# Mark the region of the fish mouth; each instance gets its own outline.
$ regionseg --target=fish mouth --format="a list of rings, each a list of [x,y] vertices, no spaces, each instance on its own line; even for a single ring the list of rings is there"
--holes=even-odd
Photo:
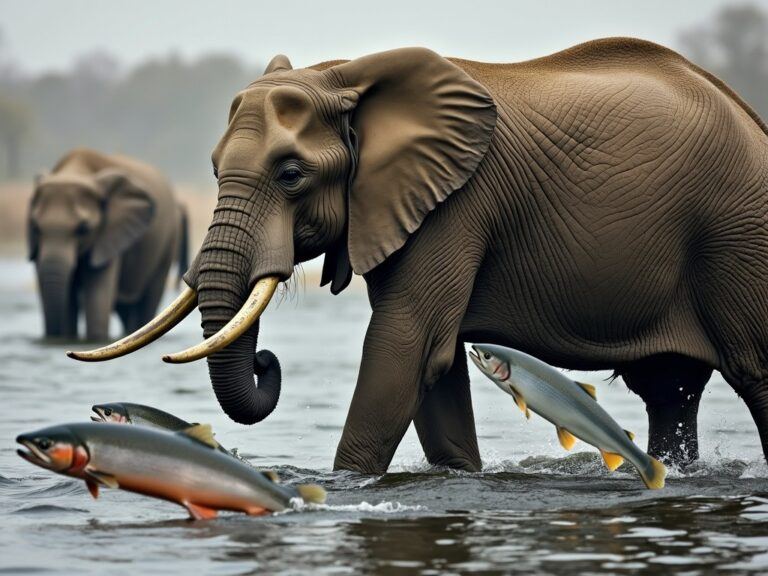
[[[51,468],[53,463],[49,455],[39,449],[31,440],[21,439],[17,439],[18,443],[22,444],[27,450],[17,449],[17,454],[32,464],[45,468]]]
[[[508,363],[505,362],[498,365],[493,373],[495,377],[496,375],[500,381],[505,381],[509,378],[510,374],[510,369]]]

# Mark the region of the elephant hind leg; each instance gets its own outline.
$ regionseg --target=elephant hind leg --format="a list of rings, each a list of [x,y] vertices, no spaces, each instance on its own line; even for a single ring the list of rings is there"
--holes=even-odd
[[[476,434],[467,366],[467,360],[463,342],[458,342],[452,366],[425,394],[417,411],[414,421],[417,433],[429,464],[440,465],[470,471],[480,471],[481,463]]]
[[[764,455],[768,462],[768,364],[765,368],[758,370],[735,370],[731,368],[725,368],[722,373],[725,379],[745,402],[753,418],[759,434]]]
[[[642,359],[627,366],[618,371],[623,378],[628,388],[641,397],[645,403],[649,421],[649,432],[648,453],[668,463],[677,464],[684,464],[698,459],[697,415],[702,392],[712,373],[712,368],[704,363],[689,357],[676,354],[661,354]]]

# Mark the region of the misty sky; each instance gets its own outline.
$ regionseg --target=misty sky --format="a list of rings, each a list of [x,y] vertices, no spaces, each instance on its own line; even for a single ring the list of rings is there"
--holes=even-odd
[[[405,45],[425,45],[443,54],[488,61],[513,61],[543,55],[595,37],[626,35],[642,37],[675,47],[678,30],[708,20],[724,0],[625,0],[561,0],[557,1],[471,0],[452,2],[441,0],[389,0],[381,1],[351,0],[281,1],[229,0],[211,1],[171,0],[0,0],[0,28],[3,33],[2,52],[17,61],[24,70],[32,72],[69,67],[74,57],[98,49],[108,50],[126,65],[151,56],[163,56],[173,50],[189,58],[211,51],[236,53],[251,63],[263,63],[276,53],[286,53],[296,67],[334,58],[348,58]],[[768,10],[768,0],[754,0],[754,4]]]

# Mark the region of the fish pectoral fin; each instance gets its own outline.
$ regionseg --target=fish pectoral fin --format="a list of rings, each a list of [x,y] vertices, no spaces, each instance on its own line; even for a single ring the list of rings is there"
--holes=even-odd
[[[596,390],[595,386],[592,385],[587,383],[577,382],[575,383],[579,386],[596,401],[597,399]]]
[[[247,515],[254,516],[261,516],[270,514],[269,510],[265,508],[256,506],[245,509]]]
[[[177,434],[185,436],[212,448],[218,448],[219,444],[215,439],[210,424],[194,424],[189,427],[179,431]]]
[[[616,470],[624,461],[623,457],[617,454],[604,451],[600,450],[604,462],[609,470],[612,471]]]
[[[635,438],[635,434],[632,432],[628,430],[624,430],[624,431],[630,440],[634,440]]]
[[[99,484],[95,481],[89,478],[85,480],[88,490],[94,499],[98,499],[99,493]]]
[[[119,484],[116,478],[110,474],[90,469],[86,469],[85,472],[87,476],[87,484],[89,480],[97,485],[102,485],[114,489],[119,488]],[[89,485],[89,490],[93,496],[93,491]],[[96,491],[98,495],[98,489]]]
[[[577,438],[567,430],[558,426],[556,427],[558,439],[562,447],[570,451],[576,443]]]
[[[261,470],[261,473],[268,478],[271,482],[276,483],[276,484],[281,482],[280,481],[278,474],[273,470]]]
[[[526,407],[525,413],[526,419],[530,419],[531,414],[530,410]]]
[[[517,406],[526,416],[527,418],[531,417],[527,413],[528,411],[527,404],[524,398],[517,391],[513,389],[512,397],[514,401]]]
[[[218,514],[217,510],[196,504],[185,502],[183,504],[188,511],[192,519],[197,520],[204,520],[216,518]]]

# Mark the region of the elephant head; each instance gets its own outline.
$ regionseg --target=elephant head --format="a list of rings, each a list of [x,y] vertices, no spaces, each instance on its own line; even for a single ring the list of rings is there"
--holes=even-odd
[[[30,260],[35,262],[44,315],[46,337],[75,337],[77,333],[77,296],[75,288],[77,270],[84,267],[102,268],[141,237],[148,228],[154,214],[154,202],[139,184],[119,170],[105,169],[93,175],[72,174],[68,173],[43,176],[37,179],[30,205],[28,223],[28,247]]]
[[[290,278],[295,264],[325,254],[322,281],[335,295],[347,286],[353,272],[365,275],[406,243],[432,209],[469,180],[489,147],[496,120],[495,104],[485,88],[448,60],[428,50],[415,48],[380,53],[351,61],[325,63],[309,69],[293,70],[284,55],[274,58],[263,75],[235,97],[230,110],[228,128],[213,152],[213,171],[219,186],[218,206],[199,254],[184,279],[191,288],[146,328],[104,349],[72,355],[83,360],[101,360],[127,353],[158,337],[198,303],[206,342],[187,351],[163,358],[172,363],[207,356],[212,384],[223,410],[237,422],[253,423],[267,416],[275,406],[280,387],[266,391],[254,386],[254,358],[259,316],[279,281]]]

